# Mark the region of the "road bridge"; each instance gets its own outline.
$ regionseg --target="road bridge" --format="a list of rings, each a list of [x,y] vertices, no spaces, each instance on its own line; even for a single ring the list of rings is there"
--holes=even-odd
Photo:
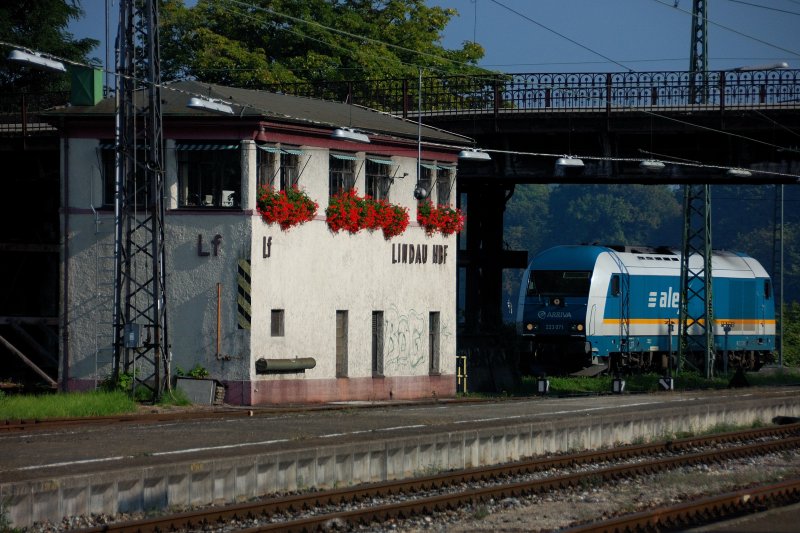
[[[516,185],[529,183],[624,184],[795,184],[800,173],[800,69],[740,70],[711,72],[532,73],[434,77],[273,87],[288,93],[353,102],[473,138],[476,146],[492,155],[489,161],[463,161],[459,166],[458,189],[468,208],[467,230],[458,255],[466,295],[464,332],[481,333],[494,332],[500,324],[502,270],[526,266],[527,253],[503,249],[503,211]],[[581,158],[585,165],[578,169],[561,169],[555,165],[557,158],[572,155]],[[663,161],[665,167],[656,171],[639,166],[643,159]],[[747,169],[732,174],[729,169]]]

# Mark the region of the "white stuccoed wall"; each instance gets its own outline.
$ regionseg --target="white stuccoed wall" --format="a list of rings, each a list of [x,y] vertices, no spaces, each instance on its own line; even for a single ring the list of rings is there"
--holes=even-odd
[[[210,371],[212,377],[222,381],[236,381],[256,391],[261,382],[335,380],[335,311],[348,310],[348,378],[371,378],[371,312],[384,311],[385,378],[412,379],[429,376],[429,312],[440,312],[440,371],[445,377],[455,374],[456,236],[428,235],[416,223],[416,202],[413,198],[417,159],[395,157],[391,175],[408,177],[394,180],[389,199],[408,207],[411,224],[404,234],[387,241],[380,232],[332,233],[324,220],[328,197],[328,150],[303,146],[301,186],[320,206],[315,220],[286,231],[264,222],[256,211],[255,144],[245,140],[242,145],[244,212],[178,211],[174,142],[169,140],[166,153],[167,195],[166,238],[169,341],[172,347],[173,374],[178,367],[186,371],[198,363]],[[69,139],[68,173],[69,187],[69,377],[71,388],[86,388],[110,374],[111,334],[111,303],[113,299],[113,212],[94,213],[90,207],[101,205],[101,177],[96,139]],[[252,326],[249,331],[237,327],[237,265],[239,258],[251,258]],[[317,367],[302,373],[256,376],[255,359],[314,357]],[[426,263],[398,264],[402,244],[427,252]],[[285,309],[285,336],[270,336],[270,310]],[[364,152],[358,152],[356,190],[364,192]],[[217,355],[217,283],[221,284],[220,349]],[[434,246],[447,247],[445,263],[434,264]],[[215,257],[212,242],[216,234],[222,237]],[[202,236],[205,257],[198,254],[198,235]],[[270,238],[269,257],[265,257],[264,237]]]

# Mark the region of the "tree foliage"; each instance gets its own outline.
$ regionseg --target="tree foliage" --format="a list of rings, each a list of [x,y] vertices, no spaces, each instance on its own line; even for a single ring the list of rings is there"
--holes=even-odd
[[[14,0],[0,3],[0,39],[13,45],[71,60],[86,62],[88,53],[99,43],[95,40],[87,38],[76,39],[66,29],[70,21],[80,18],[83,13],[79,0]],[[69,87],[69,78],[61,74],[38,70],[7,60],[7,51],[0,56],[0,92],[41,92],[65,90]]]
[[[457,14],[455,10],[427,6],[424,0],[248,0],[200,0],[193,6],[187,7],[182,0],[164,0],[161,11],[162,78],[169,79],[193,77],[204,81],[240,87],[257,88],[280,82],[360,80],[417,76],[419,66],[451,73],[480,71],[474,66],[483,55],[483,48],[474,43],[465,42],[459,50],[447,50],[441,46],[441,35],[449,20]]]
[[[784,307],[783,322],[783,349],[784,347],[783,361],[785,366],[800,366],[800,304],[794,301]]]

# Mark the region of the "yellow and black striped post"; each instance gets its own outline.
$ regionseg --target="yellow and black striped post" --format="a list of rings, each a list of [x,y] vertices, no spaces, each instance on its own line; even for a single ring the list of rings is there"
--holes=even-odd
[[[238,264],[238,282],[237,309],[238,329],[251,329],[251,261],[248,259],[239,259]]]

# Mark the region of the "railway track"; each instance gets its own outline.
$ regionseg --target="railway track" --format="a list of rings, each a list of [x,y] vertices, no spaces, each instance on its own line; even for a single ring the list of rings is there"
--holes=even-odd
[[[760,512],[772,507],[783,506],[800,502],[800,477],[778,483],[744,489],[677,505],[659,508],[611,519],[607,519],[600,523],[593,523],[566,529],[563,533],[611,533],[679,530],[694,525],[754,512]]]
[[[336,525],[364,525],[447,511],[471,504],[602,483],[626,477],[645,475],[689,465],[704,464],[792,449],[800,447],[800,423],[784,426],[736,432],[650,444],[627,446],[614,449],[523,461],[505,465],[445,473],[432,476],[268,499],[256,502],[190,512],[135,521],[115,523],[83,529],[83,533],[96,532],[135,532],[190,531],[233,521],[238,523],[237,531],[314,531]],[[624,463],[557,475],[540,475],[545,472],[620,461]],[[697,452],[693,449],[726,446]]]

